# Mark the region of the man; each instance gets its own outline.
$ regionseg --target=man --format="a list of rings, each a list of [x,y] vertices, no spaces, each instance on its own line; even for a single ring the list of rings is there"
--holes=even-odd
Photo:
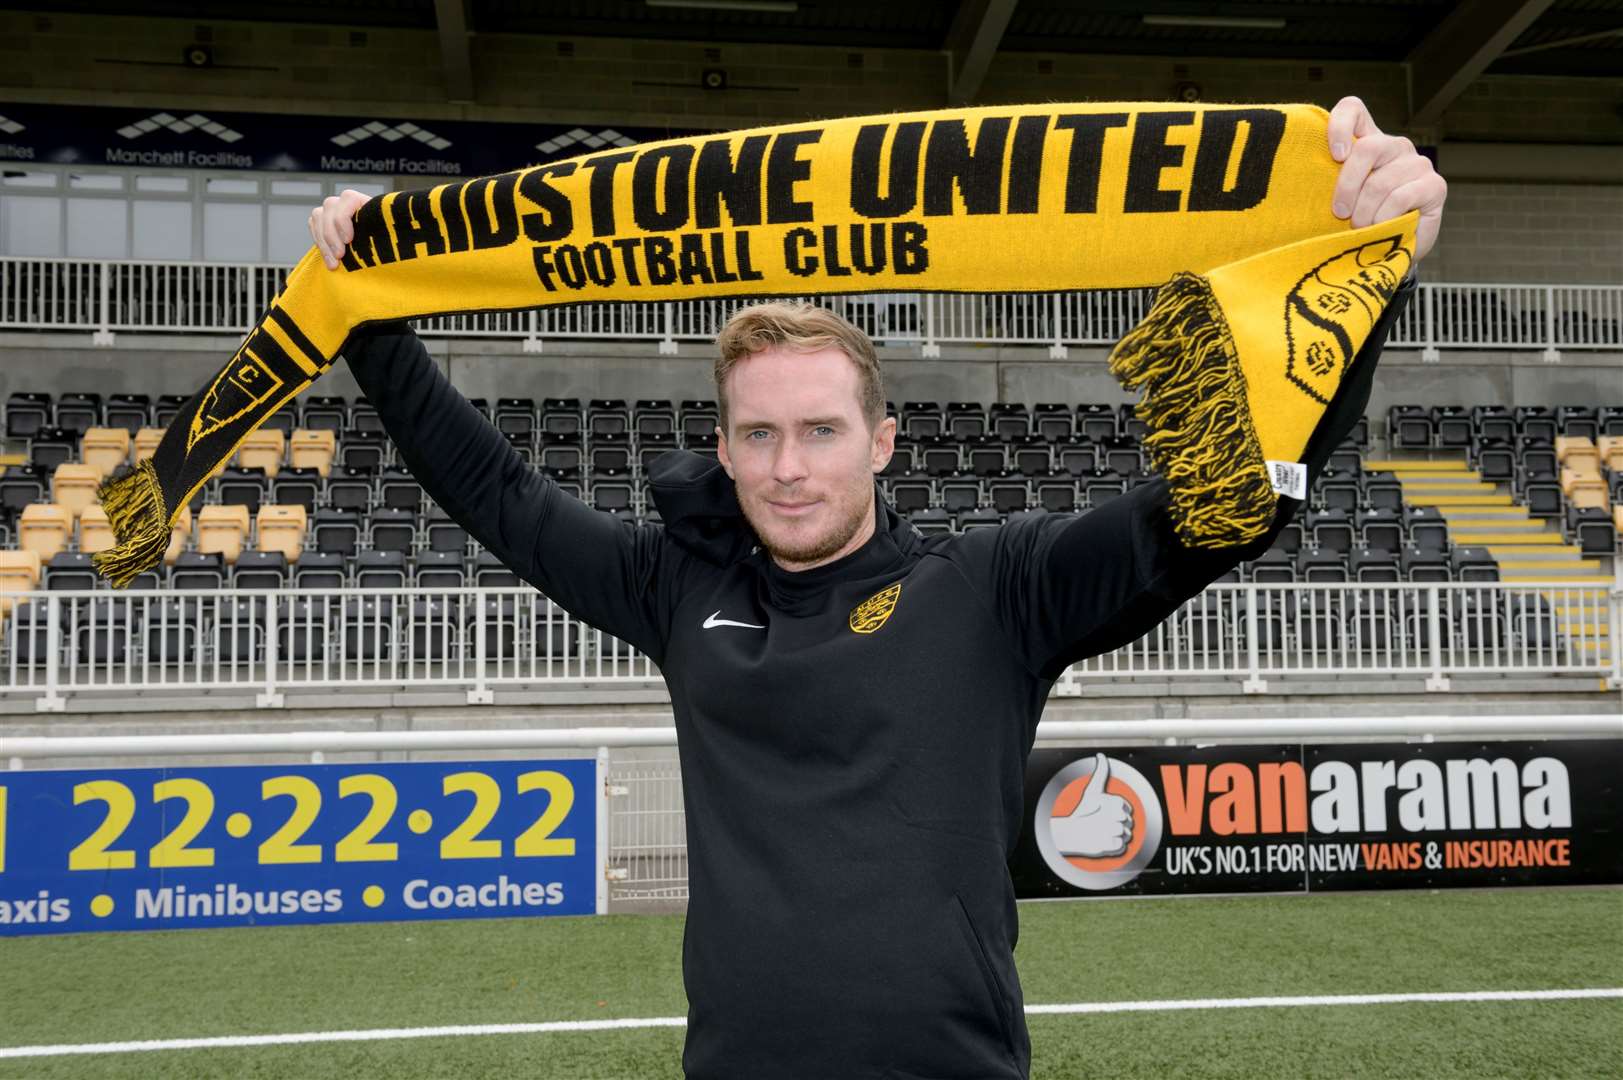
[[[874,478],[892,456],[895,433],[872,344],[854,327],[819,309],[772,303],[741,310],[718,336],[719,463],[682,450],[661,455],[649,471],[663,525],[629,528],[572,498],[527,465],[437,371],[404,323],[357,331],[343,355],[423,488],[479,541],[566,610],[639,648],[658,663],[671,691],[684,785],[691,874],[682,970],[690,1008],[683,1067],[690,1078],[1015,1078],[1029,1075],[1030,1046],[1013,954],[1019,923],[1005,860],[1021,829],[1024,766],[1051,683],[1069,664],[1134,640],[1232,566],[1263,551],[1299,504],[1285,499],[1271,534],[1245,549],[1202,551],[1181,547],[1167,518],[1167,484],[1158,478],[1085,515],[1044,515],[965,535],[922,537],[885,502]],[[1446,187],[1407,141],[1382,135],[1356,98],[1333,111],[1328,137],[1342,169],[1334,211],[1359,226],[1422,210],[1417,260],[1434,242]],[[1312,477],[1362,412],[1385,333],[1414,288],[1408,280],[1349,371],[1352,387],[1305,456]],[[346,192],[311,214],[311,233],[332,267],[351,238],[350,219],[363,197]]]

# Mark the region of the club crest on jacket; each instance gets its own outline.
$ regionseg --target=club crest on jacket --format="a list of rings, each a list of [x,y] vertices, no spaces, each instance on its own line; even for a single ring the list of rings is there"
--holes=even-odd
[[[868,598],[851,610],[849,617],[849,625],[851,630],[857,633],[869,634],[875,632],[883,626],[894,610],[901,591],[901,583],[897,582]]]

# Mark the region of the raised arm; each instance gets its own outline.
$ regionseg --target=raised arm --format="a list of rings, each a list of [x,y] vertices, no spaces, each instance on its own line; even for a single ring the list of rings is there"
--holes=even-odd
[[[1032,672],[1053,679],[1072,663],[1119,647],[1138,639],[1226,571],[1265,552],[1304,503],[1283,495],[1270,531],[1249,545],[1220,549],[1186,548],[1176,536],[1169,513],[1167,480],[1156,477],[1083,516],[1040,516],[981,534],[990,548],[974,563],[985,562],[979,582]],[[1310,489],[1334,449],[1344,440],[1366,408],[1379,355],[1389,331],[1416,288],[1413,277],[1403,283],[1348,371],[1346,391],[1327,414],[1303,457]]]
[[[493,425],[439,371],[420,340],[403,321],[358,328],[341,350],[364,394],[375,408],[402,458],[427,493],[485,547],[521,577],[576,616],[628,642],[658,661],[663,655],[677,555],[659,527],[630,527],[585,505],[528,464]],[[367,197],[352,191],[330,198],[310,215],[311,233],[333,273],[352,234],[350,218]]]

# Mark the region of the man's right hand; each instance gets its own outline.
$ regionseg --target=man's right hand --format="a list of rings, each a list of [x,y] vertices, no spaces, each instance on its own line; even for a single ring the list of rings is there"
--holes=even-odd
[[[328,269],[336,269],[354,235],[353,216],[372,196],[346,188],[341,194],[327,197],[321,205],[312,210],[309,219],[309,227],[314,243],[323,256]]]

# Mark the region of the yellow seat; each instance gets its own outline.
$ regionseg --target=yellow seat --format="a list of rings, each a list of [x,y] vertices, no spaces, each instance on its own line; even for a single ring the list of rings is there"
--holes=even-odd
[[[293,433],[290,446],[289,463],[294,467],[306,468],[315,467],[323,477],[328,477],[336,450],[336,434],[329,430],[296,429]]]
[[[1596,507],[1608,510],[1610,503],[1606,481],[1597,475],[1563,467],[1561,471],[1561,486],[1569,502],[1578,507]]]
[[[237,455],[237,464],[243,468],[261,468],[269,478],[276,476],[284,457],[285,437],[280,429],[263,428],[249,434],[240,445]]]
[[[164,434],[164,429],[158,428],[142,428],[137,431],[134,440],[134,461],[138,463],[152,457]]]
[[[75,519],[86,506],[97,504],[96,493],[102,481],[102,475],[95,466],[77,463],[65,463],[56,467],[52,477],[52,495],[54,503],[66,507]]]
[[[192,538],[192,514],[189,506],[185,506],[172,524],[170,542],[165,552],[164,559],[165,564],[171,566],[178,560],[178,556],[186,549]]]
[[[86,554],[93,554],[117,546],[117,541],[104,510],[98,504],[86,507],[80,515],[79,528],[79,550]]]
[[[249,527],[249,515],[247,507],[242,505],[207,505],[202,508],[198,518],[197,551],[205,553],[221,553],[228,564],[234,563],[245,545]]]
[[[42,561],[38,553],[30,550],[0,550],[0,618],[5,618],[16,601],[15,595],[5,595],[33,591],[38,588],[42,567]]]
[[[307,516],[305,508],[297,504],[285,505],[267,504],[260,507],[257,517],[257,550],[264,552],[280,551],[291,565],[304,550]]]
[[[1604,467],[1615,472],[1623,472],[1623,435],[1608,435],[1600,437],[1597,446],[1598,455]]]
[[[85,464],[94,466],[104,478],[111,475],[127,463],[131,442],[130,432],[122,428],[105,428],[93,427],[86,431],[81,440],[81,459]]]
[[[19,548],[36,554],[42,562],[48,562],[53,556],[66,549],[73,529],[73,515],[67,508],[56,504],[36,503],[25,507],[18,524]]]
[[[1558,436],[1555,441],[1558,459],[1563,467],[1590,474],[1599,475],[1599,455],[1595,442],[1586,436]]]

